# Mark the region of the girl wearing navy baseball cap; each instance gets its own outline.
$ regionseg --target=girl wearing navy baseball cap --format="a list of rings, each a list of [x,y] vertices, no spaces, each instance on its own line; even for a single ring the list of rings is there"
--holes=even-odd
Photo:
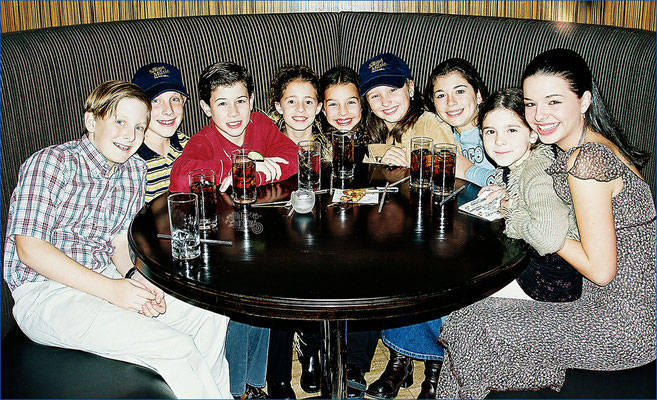
[[[391,53],[384,53],[365,61],[360,68],[361,85],[359,91],[368,112],[365,121],[365,128],[371,136],[372,143],[368,147],[368,155],[366,162],[378,162],[390,165],[408,167],[410,163],[410,138],[417,136],[429,137],[435,142],[455,143],[450,126],[434,114],[424,110],[422,97],[414,82],[410,69],[402,59]]]

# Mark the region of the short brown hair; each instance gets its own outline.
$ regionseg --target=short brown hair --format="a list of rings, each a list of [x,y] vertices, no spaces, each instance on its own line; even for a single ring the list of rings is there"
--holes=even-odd
[[[104,119],[108,114],[112,115],[116,112],[116,108],[119,102],[126,98],[132,98],[141,101],[146,105],[148,110],[147,119],[147,123],[150,123],[151,102],[149,97],[140,87],[135,84],[123,81],[111,80],[102,83],[94,89],[85,102],[85,112],[91,112],[95,118]]]

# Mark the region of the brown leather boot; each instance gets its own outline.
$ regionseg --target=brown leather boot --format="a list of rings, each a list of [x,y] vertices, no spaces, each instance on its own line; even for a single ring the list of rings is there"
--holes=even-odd
[[[383,399],[395,398],[398,394],[400,386],[404,388],[411,386],[413,382],[413,360],[391,349],[390,350],[390,359],[384,371],[377,381],[372,383],[367,390],[368,395],[376,398]]]
[[[440,372],[442,365],[443,361],[438,361],[426,360],[425,363],[425,368],[424,372],[425,378],[421,386],[421,391],[417,398],[420,399],[435,399],[436,395],[437,385]]]

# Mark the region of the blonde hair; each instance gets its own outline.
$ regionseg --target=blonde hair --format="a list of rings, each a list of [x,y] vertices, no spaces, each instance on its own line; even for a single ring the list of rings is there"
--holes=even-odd
[[[128,98],[132,98],[140,101],[146,105],[148,110],[147,117],[147,124],[150,122],[151,104],[150,98],[140,87],[135,84],[123,81],[111,80],[102,83],[93,90],[86,100],[84,108],[86,112],[90,112],[96,118],[104,119],[106,116],[115,114],[117,106],[121,100]]]

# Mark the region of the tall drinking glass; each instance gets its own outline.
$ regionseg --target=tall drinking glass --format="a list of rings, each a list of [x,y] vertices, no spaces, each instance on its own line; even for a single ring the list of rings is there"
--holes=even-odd
[[[334,132],[332,135],[333,157],[333,176],[342,179],[352,178],[354,174],[354,169],[355,165],[354,160],[354,138],[352,132]]]
[[[448,143],[436,143],[433,148],[433,193],[440,196],[448,196],[454,191],[456,162],[456,145]]]
[[[411,160],[410,183],[411,187],[419,189],[425,189],[429,188],[431,183],[433,158],[432,153],[433,139],[426,137],[413,137],[410,142],[411,148]]]
[[[172,255],[174,259],[187,260],[199,257],[201,252],[200,245],[199,223],[198,200],[198,196],[193,193],[176,193],[168,196],[168,207],[171,235]]]
[[[217,207],[216,184],[216,172],[210,169],[197,169],[189,172],[188,177],[189,179],[190,191],[198,196],[199,206],[199,226],[201,230],[207,230],[216,228],[217,224],[216,205]]]
[[[299,166],[298,181],[298,188],[314,191],[320,189],[321,177],[321,143],[317,141],[305,140],[298,143],[298,162]]]
[[[233,202],[241,204],[247,204],[255,202],[257,197],[256,184],[256,162],[248,156],[252,149],[241,148],[232,152],[232,168],[233,190]]]

